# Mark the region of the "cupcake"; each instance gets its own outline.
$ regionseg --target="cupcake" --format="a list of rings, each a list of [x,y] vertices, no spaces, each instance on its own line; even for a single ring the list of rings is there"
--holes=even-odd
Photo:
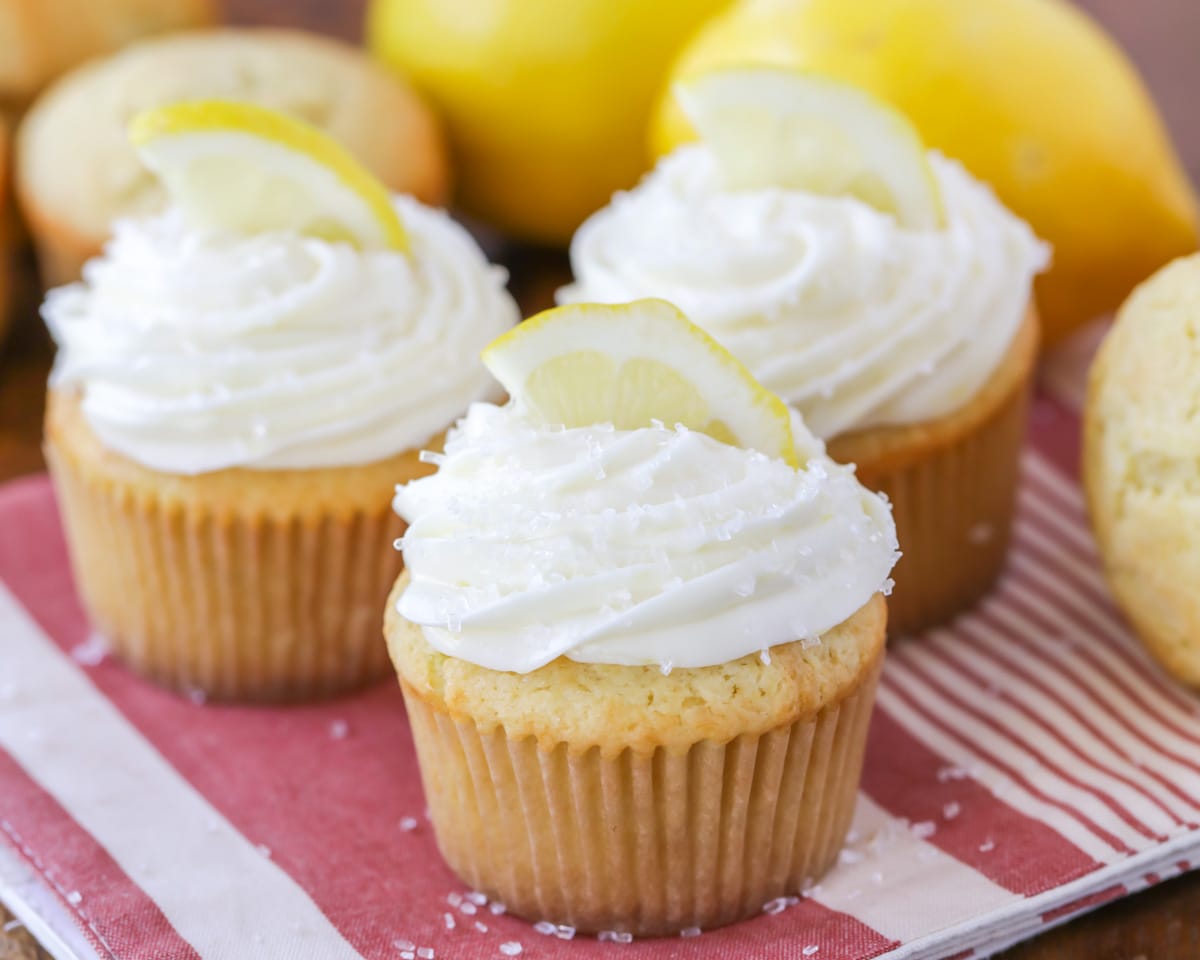
[[[76,64],[113,51],[133,39],[185,28],[202,26],[216,21],[216,5],[213,0],[39,0],[35,3],[9,0],[0,6],[0,107],[18,108],[29,101],[46,83]]]
[[[1083,476],[1091,522],[1112,594],[1150,653],[1177,679],[1200,691],[1200,506],[1200,476],[1195,412],[1200,394],[1200,346],[1195,333],[1200,320],[1200,258],[1199,254],[1173,262],[1137,288],[1120,310],[1090,369],[1083,437]]]
[[[711,74],[699,81],[687,101],[705,140],[668,154],[635,190],[620,195],[581,226],[570,247],[575,283],[559,292],[559,301],[618,302],[651,295],[671,300],[747,365],[760,381],[796,409],[838,462],[855,463],[862,482],[892,499],[903,556],[888,614],[894,632],[915,631],[946,620],[985,593],[1003,566],[1038,338],[1031,279],[1047,262],[1046,247],[957,162],[924,150],[908,122],[857,90],[784,71],[750,69]]]
[[[102,256],[87,263],[83,281],[50,292],[42,313],[59,348],[49,388],[45,441],[79,591],[94,625],[124,662],[155,681],[198,696],[230,700],[294,700],[337,694],[387,675],[388,657],[378,638],[378,612],[401,567],[391,545],[404,526],[389,508],[395,483],[428,471],[419,456],[471,402],[493,395],[491,380],[477,359],[479,348],[519,319],[500,270],[489,265],[468,234],[443,212],[389,193],[326,136],[296,121],[243,103],[178,104],[143,116],[135,125],[141,153],[169,186],[173,202],[164,213],[118,221]]]
[[[449,434],[435,474],[399,487],[395,507],[410,525],[402,543],[406,567],[386,607],[385,636],[400,679],[439,849],[462,880],[521,916],[596,931],[665,936],[756,915],[772,898],[797,893],[835,861],[852,817],[874,692],[885,649],[887,577],[898,554],[888,505],[825,456],[820,444],[725,351],[661,300],[624,305],[563,307],[528,321],[484,354],[512,398],[506,406],[476,403]]]
[[[345,43],[295,31],[229,28],[182,33],[148,40],[74,70],[51,87],[26,116],[17,142],[16,193],[35,240],[44,283],[49,286],[79,279],[82,262],[99,253],[115,219],[159,213],[169,199],[161,183],[143,165],[126,137],[126,124],[139,111],[182,100],[212,98],[254,102],[309,122],[335,138],[392,190],[437,206],[447,198],[449,178],[445,147],[438,122],[426,105],[404,81]]]

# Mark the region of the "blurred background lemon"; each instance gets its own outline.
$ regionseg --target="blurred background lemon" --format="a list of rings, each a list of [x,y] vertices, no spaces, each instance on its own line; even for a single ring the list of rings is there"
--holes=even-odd
[[[457,201],[461,209],[524,240],[563,245],[586,216],[606,203],[614,190],[632,186],[646,167],[645,131],[652,106],[673,56],[703,20],[727,5],[728,0],[372,0],[367,11],[367,46],[401,71],[439,107],[448,127],[457,174]]]
[[[704,26],[679,56],[661,96],[651,130],[652,151],[661,155],[694,135],[670,92],[670,84],[718,65],[764,63],[803,68],[850,82],[874,92],[910,116],[928,144],[961,161],[977,176],[991,183],[1003,200],[1054,245],[1054,266],[1038,283],[1037,295],[1050,343],[1092,317],[1115,308],[1132,287],[1165,262],[1197,247],[1197,202],[1142,80],[1124,54],[1091,19],[1063,0],[743,0]]]

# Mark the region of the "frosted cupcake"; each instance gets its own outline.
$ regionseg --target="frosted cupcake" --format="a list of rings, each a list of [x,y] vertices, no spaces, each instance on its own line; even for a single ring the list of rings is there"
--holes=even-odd
[[[864,488],[723,350],[661,300],[620,307],[566,307],[532,319],[489,349],[484,358],[514,399],[502,407],[477,403],[449,434],[437,473],[399,488],[395,508],[411,523],[402,544],[407,568],[388,603],[385,632],[405,697],[438,846],[463,881],[529,919],[649,936],[716,926],[758,913],[766,901],[799,890],[835,862],[852,814],[875,687],[884,654],[888,574],[898,554],[887,503]]]
[[[766,68],[712,74],[693,90],[689,107],[706,140],[668,155],[634,191],[620,195],[581,227],[570,248],[575,284],[559,292],[560,301],[616,302],[657,295],[675,303],[744,362],[761,382],[799,411],[836,461],[857,463],[861,481],[891,497],[904,555],[889,608],[893,630],[914,630],[946,619],[985,593],[1003,565],[1037,341],[1031,279],[1047,262],[1046,247],[956,162],[923,150],[907,121],[855,90]]]
[[[160,216],[119,222],[103,255],[88,264],[83,282],[51,291],[42,312],[60,349],[50,382],[45,449],[57,489],[77,583],[94,625],[126,663],[158,682],[208,698],[288,701],[342,692],[379,678],[390,668],[378,636],[378,612],[401,567],[391,544],[404,528],[389,508],[395,483],[428,471],[417,455],[472,403],[495,392],[477,351],[519,318],[500,271],[488,264],[467,233],[444,213],[385,191],[323,134],[280,115],[241,104],[180,104],[144,117],[135,126],[143,155],[165,181],[174,205]]]

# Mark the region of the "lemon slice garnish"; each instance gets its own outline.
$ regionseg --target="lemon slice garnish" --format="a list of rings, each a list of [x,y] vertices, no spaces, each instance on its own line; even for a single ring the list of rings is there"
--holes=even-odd
[[[675,95],[703,141],[713,149],[729,189],[777,187],[833,196],[853,196],[895,217],[900,224],[911,229],[934,229],[943,223],[941,196],[920,135],[904,115],[859,88],[813,74],[771,66],[718,69],[676,86]]]
[[[783,401],[760,385],[738,360],[667,301],[648,299],[618,305],[570,304],[542,312],[492,342],[483,352],[483,362],[514,399],[542,422],[573,427],[609,422],[619,429],[638,429],[658,421],[671,427],[678,423],[731,445],[754,449],[797,466],[798,460],[789,411]]]
[[[315,127],[281,113],[245,102],[207,100],[179,102],[141,112],[130,124],[130,139],[145,164],[162,180],[172,200],[195,226],[248,234],[285,230],[368,248],[407,251],[408,236],[385,187],[342,146]]]

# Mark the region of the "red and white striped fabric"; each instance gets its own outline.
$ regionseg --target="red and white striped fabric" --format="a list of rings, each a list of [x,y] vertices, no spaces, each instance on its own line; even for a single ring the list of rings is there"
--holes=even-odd
[[[1098,571],[1076,480],[1077,402],[1086,344],[1050,370],[1035,410],[1010,569],[998,590],[968,617],[889,653],[851,839],[838,867],[802,900],[773,903],[759,919],[692,938],[618,944],[524,923],[462,887],[440,861],[430,832],[399,691],[390,683],[348,700],[293,710],[201,706],[147,686],[108,659],[93,639],[73,591],[50,488],[44,477],[21,481],[0,490],[0,897],[61,956],[149,960],[402,958],[589,957],[732,958],[980,957],[1080,913],[1200,863],[1200,705],[1153,666],[1113,609]]]

